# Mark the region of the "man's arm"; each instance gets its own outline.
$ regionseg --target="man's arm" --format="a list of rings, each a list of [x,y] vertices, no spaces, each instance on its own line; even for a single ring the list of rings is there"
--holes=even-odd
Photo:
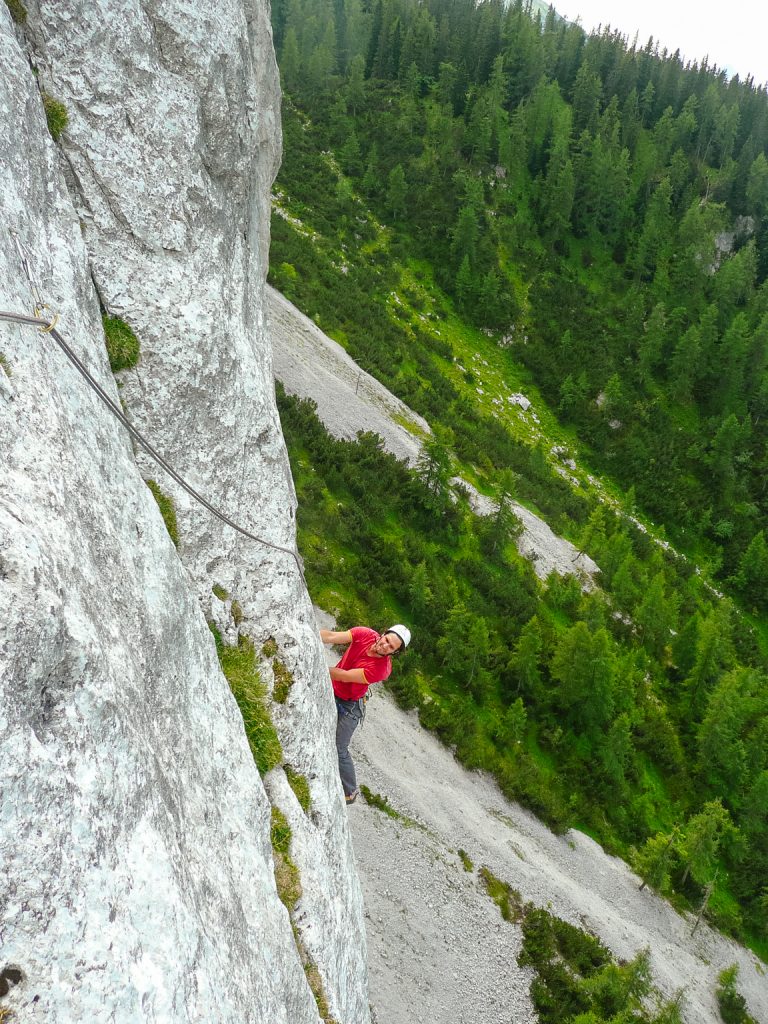
[[[362,668],[346,670],[335,667],[330,667],[329,672],[332,680],[344,682],[350,682],[368,686],[369,683]]]
[[[353,639],[351,631],[335,631],[320,629],[320,635],[321,641],[325,644],[350,644]]]

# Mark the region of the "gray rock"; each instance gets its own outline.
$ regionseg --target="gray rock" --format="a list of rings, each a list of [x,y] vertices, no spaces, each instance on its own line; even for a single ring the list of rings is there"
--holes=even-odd
[[[202,510],[143,454],[78,377],[47,335],[3,324],[0,349],[13,367],[13,398],[0,394],[0,693],[2,747],[0,849],[7,884],[0,914],[0,967],[16,965],[23,976],[6,1000],[29,1022],[315,1022],[319,1018],[287,917],[274,886],[269,803],[279,803],[294,829],[293,854],[304,884],[296,922],[303,945],[319,968],[331,1012],[342,1024],[370,1020],[362,904],[336,769],[329,685],[305,587],[292,557],[243,538]],[[60,314],[59,329],[115,401],[198,491],[253,533],[287,549],[295,545],[295,498],[275,405],[264,306],[270,188],[280,154],[279,91],[266,3],[205,0],[46,0],[28,3],[27,39],[37,81],[4,5],[0,5],[0,126],[9,149],[0,168],[2,222],[16,225],[47,302]],[[227,609],[210,591],[218,583],[244,610],[240,629],[260,642],[272,635],[295,680],[287,702],[273,713],[288,761],[309,779],[313,802],[309,817],[302,812],[278,767],[263,786],[247,745],[239,712],[220,670],[206,619]],[[140,365],[122,374],[119,396],[105,356],[99,304],[130,323],[142,342]],[[30,294],[11,238],[0,236],[0,308],[29,311]],[[142,476],[155,479],[175,499],[181,540],[177,553]],[[57,148],[47,133],[37,84],[67,105],[69,124]]]

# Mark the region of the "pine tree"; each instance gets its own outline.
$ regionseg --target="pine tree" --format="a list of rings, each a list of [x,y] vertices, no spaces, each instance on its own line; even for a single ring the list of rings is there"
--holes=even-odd
[[[648,884],[658,892],[663,894],[669,891],[671,875],[677,854],[677,846],[680,835],[678,827],[668,834],[658,833],[647,840],[644,847],[636,853],[633,859],[633,866],[643,880],[639,888],[641,892]]]
[[[753,538],[740,560],[738,570],[734,582],[750,607],[762,610],[768,609],[768,544],[765,537],[764,531],[760,530]]]
[[[577,732],[595,733],[601,731],[611,718],[614,705],[613,693],[615,672],[615,660],[609,635],[603,628],[592,635],[584,622],[578,622],[563,634],[555,651],[550,670],[553,679],[559,682],[558,701],[564,709],[568,721]]]
[[[682,881],[683,886],[689,876],[700,885],[706,884],[712,877],[723,838],[732,834],[734,830],[729,813],[722,805],[721,800],[707,802],[700,813],[691,817],[686,825],[680,848],[683,861],[686,865]]]
[[[401,164],[397,164],[390,172],[387,178],[386,207],[395,220],[399,220],[405,213],[408,190],[405,173]]]
[[[449,484],[452,468],[451,446],[453,438],[450,431],[437,427],[432,435],[424,441],[421,454],[417,464],[417,472],[428,495],[429,506],[436,512],[442,511],[447,504],[449,493]]]
[[[689,695],[689,706],[695,712],[705,700],[705,696],[715,683],[724,669],[730,668],[734,660],[730,623],[730,610],[726,604],[723,604],[700,624],[693,667],[683,683]]]
[[[765,679],[755,670],[740,668],[728,673],[719,680],[709,698],[705,715],[698,731],[698,762],[699,772],[713,790],[727,799],[737,800],[737,795],[744,792],[748,772],[747,751],[747,738],[752,719],[759,713],[761,702],[760,695],[765,689]]]
[[[366,99],[365,64],[364,59],[360,53],[352,58],[349,68],[349,76],[346,87],[346,100],[349,108],[355,117],[364,104]]]
[[[538,702],[542,685],[541,667],[543,652],[543,637],[541,623],[535,615],[523,628],[514,649],[513,654],[508,664],[508,670],[516,682],[516,691],[522,691],[529,700]]]
[[[456,277],[455,288],[457,300],[460,309],[466,310],[470,309],[473,304],[476,292],[476,281],[473,273],[469,255],[465,254],[463,258]]]
[[[292,92],[300,87],[300,76],[301,60],[296,32],[293,27],[289,27],[285,35],[280,62],[280,71],[284,89],[288,92]]]

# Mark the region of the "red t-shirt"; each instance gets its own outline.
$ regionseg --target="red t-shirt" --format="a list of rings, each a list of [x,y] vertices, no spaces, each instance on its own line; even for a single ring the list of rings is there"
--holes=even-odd
[[[390,657],[382,657],[367,654],[368,648],[379,639],[380,634],[367,627],[351,627],[352,643],[348,646],[336,667],[344,670],[363,669],[368,685],[352,682],[332,680],[335,695],[344,700],[357,700],[367,692],[369,685],[385,680],[390,675],[392,666]]]

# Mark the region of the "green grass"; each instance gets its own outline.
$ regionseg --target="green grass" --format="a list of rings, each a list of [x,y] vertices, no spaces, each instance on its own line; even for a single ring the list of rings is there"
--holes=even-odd
[[[229,598],[229,594],[227,590],[222,586],[216,583],[212,588],[212,592],[220,601],[225,601]]]
[[[159,509],[169,535],[174,545],[178,548],[179,540],[178,526],[175,506],[172,498],[161,489],[155,480],[146,480],[147,485],[154,497]]]
[[[421,439],[428,436],[427,432],[418,424],[406,416],[398,414],[393,414],[391,418],[396,423],[401,426],[407,431],[414,436]]]
[[[292,912],[302,893],[300,874],[298,869],[290,856],[290,848],[292,833],[284,814],[278,808],[273,806],[271,810],[271,839],[273,851],[275,879],[279,897],[288,910]]]
[[[12,374],[11,368],[6,356],[2,353],[0,353],[0,368],[4,372],[6,376],[10,378]]]
[[[474,870],[474,866],[472,861],[468,854],[462,848],[457,851],[463,867],[466,872],[470,873]]]
[[[488,895],[499,908],[502,917],[506,922],[519,923],[525,914],[525,907],[519,892],[493,874],[488,867],[482,866],[478,873]]]
[[[289,765],[285,765],[284,769],[286,778],[300,805],[307,815],[311,809],[311,794],[308,779],[302,774],[296,771]]]
[[[279,738],[272,722],[265,688],[258,675],[255,650],[252,641],[242,636],[236,648],[224,645],[215,627],[211,626],[215,640],[220,663],[241,712],[248,742],[259,772],[262,776],[283,762],[283,753]]]
[[[104,314],[102,320],[107,351],[111,369],[113,373],[134,367],[138,362],[140,355],[140,344],[138,338],[128,324],[118,317],[110,317]]]

